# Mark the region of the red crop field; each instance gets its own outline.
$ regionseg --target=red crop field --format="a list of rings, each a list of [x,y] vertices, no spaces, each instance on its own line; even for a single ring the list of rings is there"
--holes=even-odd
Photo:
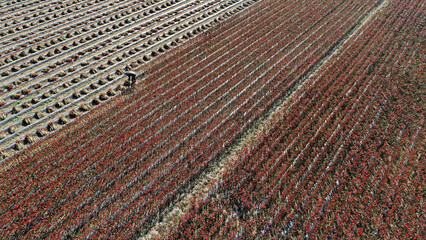
[[[134,53],[139,63],[132,68],[136,71],[146,70],[146,76],[130,89],[119,88],[120,94],[104,94],[105,101],[91,104],[85,112],[50,124],[51,133],[0,161],[0,236],[5,239],[294,239],[421,239],[424,232],[423,178],[425,142],[424,79],[425,19],[424,0],[329,1],[325,0],[304,1],[267,0],[243,2],[237,9],[190,36],[186,35],[158,56]],[[120,85],[118,76],[130,68],[121,68],[109,81]],[[34,124],[31,118],[26,118],[25,127]],[[51,71],[44,67],[40,76]],[[200,4],[189,0],[186,4]],[[99,47],[94,53],[103,53]],[[60,129],[54,127],[62,122]]]

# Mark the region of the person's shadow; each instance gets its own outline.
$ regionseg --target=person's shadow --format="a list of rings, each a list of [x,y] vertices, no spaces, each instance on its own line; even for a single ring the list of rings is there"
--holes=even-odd
[[[135,86],[132,86],[125,88],[122,92],[123,95],[127,95],[134,94],[137,90]]]

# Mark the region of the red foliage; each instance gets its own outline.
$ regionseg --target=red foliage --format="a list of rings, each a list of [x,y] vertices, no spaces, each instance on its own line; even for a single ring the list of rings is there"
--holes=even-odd
[[[248,239],[291,238],[349,238],[362,234],[387,238],[394,234],[401,238],[407,234],[414,238],[421,221],[414,216],[422,209],[415,204],[403,204],[421,198],[421,177],[415,171],[419,169],[424,120],[416,78],[425,69],[409,63],[421,60],[419,33],[424,29],[414,21],[422,15],[421,1],[403,0],[392,2],[384,13],[364,26],[340,48],[339,52],[308,79],[304,79],[378,1],[274,1],[259,2],[240,16],[232,17],[205,35],[170,51],[149,67],[147,76],[132,94],[113,97],[62,128],[65,133],[55,132],[48,136],[46,144],[36,143],[10,159],[0,175],[0,227],[5,238],[54,238],[70,236],[74,238],[131,238],[135,231],[151,228],[158,216],[204,174],[227,148],[286,95],[292,93],[300,81],[306,82],[275,114],[266,130],[243,147],[218,181],[212,180],[209,193],[201,199],[192,198],[189,212],[181,217],[178,226],[168,234],[171,239],[232,238]],[[59,126],[51,121],[50,130]],[[391,227],[396,221],[400,228]]]

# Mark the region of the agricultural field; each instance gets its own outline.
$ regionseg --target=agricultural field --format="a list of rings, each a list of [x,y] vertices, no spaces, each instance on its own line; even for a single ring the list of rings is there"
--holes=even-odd
[[[1,96],[0,225],[0,239],[339,239],[421,239],[424,234],[424,183],[425,133],[424,129],[425,65],[425,2],[420,0],[341,0],[159,1],[62,1],[52,4],[45,1],[0,1],[0,72]],[[128,88],[123,73],[128,70],[147,72],[134,87]]]

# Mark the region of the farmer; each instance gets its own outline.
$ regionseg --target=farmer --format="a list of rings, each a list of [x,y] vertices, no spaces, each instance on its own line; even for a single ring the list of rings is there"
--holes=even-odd
[[[132,71],[127,71],[129,72],[126,72],[123,74],[129,77],[128,79],[130,82],[130,86],[132,86],[133,87],[136,82],[136,78],[137,74],[136,73]],[[139,75],[138,77],[140,77],[144,76],[145,72],[146,71],[142,71]]]
[[[124,75],[128,76],[128,80],[130,81],[130,86],[134,86],[134,85],[136,82],[136,73],[132,71],[127,71],[129,72],[125,72]]]

